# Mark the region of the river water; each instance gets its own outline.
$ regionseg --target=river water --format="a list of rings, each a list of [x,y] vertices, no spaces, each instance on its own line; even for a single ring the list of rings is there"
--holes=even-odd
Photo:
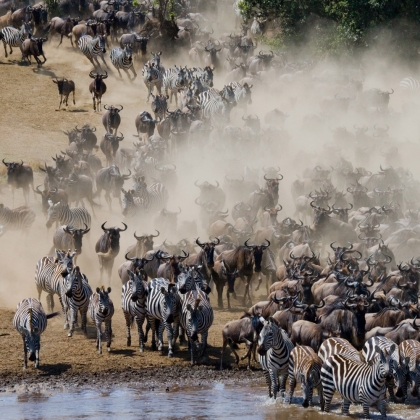
[[[206,386],[188,387],[175,387],[168,389],[146,389],[139,386],[129,386],[100,390],[96,388],[60,392],[50,391],[40,392],[8,393],[0,395],[0,418],[4,420],[25,419],[37,420],[46,419],[120,419],[192,419],[197,420],[204,419],[275,420],[296,420],[300,419],[317,420],[327,420],[346,419],[339,414],[340,408],[338,404],[333,405],[333,413],[328,415],[320,413],[318,404],[312,408],[305,409],[300,406],[302,400],[299,391],[292,405],[284,404],[281,400],[273,401],[266,396],[266,388],[261,384],[226,385],[222,383],[217,383]],[[396,405],[388,405],[388,419],[420,419],[420,406]],[[352,418],[362,418],[362,407],[352,405],[350,409]],[[380,418],[378,411],[371,410],[372,418]],[[318,403],[318,396],[313,399]]]

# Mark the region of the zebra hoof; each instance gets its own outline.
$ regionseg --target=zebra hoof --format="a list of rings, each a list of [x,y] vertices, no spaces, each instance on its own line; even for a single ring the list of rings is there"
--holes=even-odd
[[[139,351],[141,352],[139,353],[143,353],[144,351],[144,347],[140,347]]]
[[[163,350],[163,346],[161,345],[158,346],[158,351],[162,351]]]
[[[169,351],[168,356],[168,358],[173,358],[173,356],[174,356],[172,351]]]
[[[72,332],[69,332],[68,335],[68,337],[72,337]]]
[[[108,352],[112,351],[111,350],[111,348],[109,347],[107,347]]]
[[[39,363],[37,362],[35,362],[34,367],[36,369],[40,368],[39,367]]]
[[[127,346],[130,347],[131,345],[131,338],[128,338],[127,341]]]

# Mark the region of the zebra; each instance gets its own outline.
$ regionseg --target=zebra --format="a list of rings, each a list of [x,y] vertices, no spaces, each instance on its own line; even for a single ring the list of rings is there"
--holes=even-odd
[[[399,85],[404,89],[407,90],[415,92],[420,90],[420,83],[418,80],[411,77],[407,77],[402,80],[401,81]]]
[[[122,200],[122,213],[125,218],[129,218],[144,217],[146,208],[143,201],[143,200],[135,196],[135,190],[129,190],[127,191],[122,188],[123,197]]]
[[[35,369],[39,367],[40,337],[47,327],[47,320],[59,314],[57,313],[53,313],[46,315],[40,301],[33,298],[26,298],[18,303],[16,312],[13,319],[14,328],[21,334],[23,341],[24,369],[27,369],[27,356],[29,351],[29,360],[34,362]]]
[[[375,346],[375,350],[379,357],[375,357],[371,363],[362,362],[349,358],[342,354],[335,354],[329,357],[324,363],[321,369],[321,379],[323,387],[325,402],[325,412],[329,412],[332,398],[336,389],[343,396],[342,414],[349,415],[349,407],[351,403],[361,403],[363,407],[364,417],[369,419],[369,407],[376,403],[379,410],[383,418],[386,418],[386,407],[385,400],[386,388],[385,384],[386,378],[390,373],[392,356],[396,346],[394,343],[388,351],[382,350],[379,346]]]
[[[139,348],[140,352],[144,351],[145,338],[143,328],[143,324],[146,318],[147,281],[146,283],[140,274],[128,270],[129,281],[122,286],[122,291],[121,304],[126,322],[127,332],[127,346],[131,346],[131,324],[133,316],[137,324],[139,336]]]
[[[47,228],[50,228],[54,222],[58,222],[61,225],[71,225],[75,229],[82,229],[91,227],[91,217],[89,213],[86,209],[82,207],[78,207],[70,209],[69,205],[65,203],[58,202],[54,204],[51,202],[49,202],[50,206],[47,212],[47,220],[46,224]]]
[[[201,82],[205,88],[209,88],[213,87],[213,76],[214,66],[206,66],[204,69],[199,67],[193,67],[192,69],[192,73],[193,77],[197,77]]]
[[[393,388],[396,386],[401,391],[404,379],[408,372],[406,371],[405,366],[400,366],[400,356],[398,347],[395,347],[395,351],[391,354],[390,369],[390,375],[385,382],[392,402],[396,401]],[[368,362],[372,361],[375,357],[379,357],[375,349],[376,345],[383,350],[389,350],[394,343],[392,340],[379,336],[374,336],[367,340],[364,345],[362,351],[362,355],[363,361]]]
[[[166,188],[162,183],[158,182],[154,182],[148,186],[145,181],[145,177],[141,176],[136,178],[133,188],[135,192],[135,196],[140,198],[146,210],[156,211],[166,207],[168,199],[168,192]]]
[[[29,23],[23,23],[20,30],[10,26],[8,26],[0,30],[0,38],[3,42],[5,53],[5,57],[8,57],[6,46],[9,45],[10,50],[9,54],[13,53],[12,47],[20,47],[25,39],[30,38],[31,34],[31,29]]]
[[[340,338],[329,338],[323,342],[319,349],[318,354],[323,363],[332,355],[337,354],[341,354],[353,360],[360,362],[361,360],[359,353],[346,339]]]
[[[158,68],[162,73],[162,75],[165,71],[165,69],[161,64],[161,56],[162,52],[157,53],[151,52],[152,56],[152,58],[148,63],[152,64]]]
[[[258,339],[258,347],[259,361],[262,367],[268,387],[269,393],[269,397],[276,399],[278,390],[283,395],[285,391],[285,386],[288,375],[289,359],[291,351],[294,347],[284,330],[280,328],[275,319],[271,317],[267,321],[261,317],[260,320],[263,326]],[[278,377],[280,377],[280,385],[278,382]]]
[[[158,165],[159,161],[153,157],[145,154],[141,154],[141,155],[137,157],[134,166],[135,173],[144,175],[146,180],[149,180],[158,176],[158,172],[156,169],[156,165]]]
[[[167,69],[163,75],[163,86],[165,90],[165,93],[167,96],[170,90],[170,103],[172,103],[172,97],[175,96],[175,100],[177,103],[177,94],[179,89],[181,89],[188,84],[188,80],[190,76],[189,72],[186,66],[182,68],[175,65],[174,68]]]
[[[35,283],[38,293],[38,300],[40,300],[42,291],[47,292],[47,303],[48,311],[51,312],[54,310],[54,294],[58,295],[62,308],[61,289],[65,277],[73,270],[73,259],[76,254],[76,251],[72,253],[56,250],[56,258],[44,257],[37,262],[35,274]]]
[[[162,94],[155,95],[151,94],[153,100],[152,101],[151,107],[152,111],[155,115],[155,119],[157,120],[158,119],[163,120],[166,116],[166,115],[168,108],[167,100],[169,97]]]
[[[137,76],[133,65],[132,52],[132,44],[127,44],[124,49],[119,48],[115,48],[111,51],[110,56],[111,62],[117,70],[121,78],[120,68],[124,70],[130,80],[135,80]],[[133,73],[133,79],[131,79],[127,69],[131,69]]]
[[[103,54],[106,52],[105,43],[105,35],[98,35],[93,38],[89,35],[83,35],[78,42],[78,46],[82,53],[87,57],[95,68],[94,59],[98,66],[98,67],[102,69],[99,63],[98,58],[98,54],[108,69],[109,67],[105,61]]]
[[[111,292],[111,288],[109,287],[105,290],[104,285],[101,288],[97,287],[96,292],[90,295],[88,308],[90,316],[95,324],[97,329],[97,344],[98,354],[102,354],[101,331],[101,327],[102,323],[105,323],[105,337],[107,344],[107,350],[110,352],[112,333],[112,319],[114,312],[114,306],[112,301],[109,297],[109,293]]]
[[[147,315],[152,331],[152,350],[156,350],[156,333],[158,333],[158,350],[163,351],[163,329],[166,329],[168,344],[168,357],[173,358],[173,332],[174,330],[171,324],[175,321],[177,302],[177,294],[176,285],[163,278],[156,278],[148,282],[148,294],[146,303]],[[177,324],[173,326],[177,329]]]
[[[87,313],[89,305],[89,299],[92,294],[92,290],[85,275],[81,273],[79,267],[75,266],[72,270],[66,277],[61,287],[61,296],[65,318],[64,330],[65,329],[69,328],[68,337],[72,337],[73,332],[74,330],[78,312],[80,311],[81,315],[81,325],[82,331],[86,334]]]
[[[401,392],[404,401],[406,399],[408,394],[407,390],[409,381],[411,384],[411,395],[414,397],[420,397],[420,344],[418,340],[409,339],[404,341],[399,345],[400,361],[400,365],[406,368],[406,374],[401,385]],[[399,396],[398,390],[396,395]]]
[[[194,89],[190,87],[185,86],[184,88],[179,90],[178,107],[181,110],[188,106],[192,107],[196,105],[196,99],[194,93]]]
[[[146,102],[148,101],[155,86],[159,94],[161,94],[162,87],[163,73],[159,66],[155,65],[157,64],[147,62],[144,66],[142,70],[142,77],[145,84],[148,90],[148,94]]]
[[[23,206],[13,209],[6,207],[2,204],[0,204],[0,225],[3,226],[4,232],[7,230],[15,231],[18,230],[26,230],[30,228],[35,220],[36,215],[34,211],[27,206]]]
[[[291,351],[289,363],[289,373],[288,371],[290,387],[288,399],[289,399],[289,404],[291,404],[296,382],[300,382],[302,387],[303,399],[302,406],[306,408],[313,405],[312,401],[313,389],[317,388],[322,412],[324,408],[323,392],[320,373],[322,365],[322,361],[312,348],[308,346],[302,346],[298,345]]]
[[[233,82],[229,84],[232,88],[234,93],[236,103],[238,107],[243,107],[246,111],[247,107],[247,104],[252,104],[251,93],[251,89],[254,85],[249,85],[245,82],[243,85],[238,82]]]
[[[215,117],[223,119],[228,123],[230,119],[230,112],[232,108],[236,105],[235,95],[231,86],[226,85],[220,92],[213,88],[212,88],[199,94],[198,99],[198,104],[201,108],[203,113],[203,118],[213,118]]]
[[[185,330],[189,340],[189,346],[191,354],[191,364],[194,364],[195,343],[198,341],[198,334],[201,334],[201,349],[199,357],[203,357],[207,347],[208,332],[214,320],[214,313],[207,296],[202,290],[188,291],[182,300],[182,306],[180,320],[181,327]]]

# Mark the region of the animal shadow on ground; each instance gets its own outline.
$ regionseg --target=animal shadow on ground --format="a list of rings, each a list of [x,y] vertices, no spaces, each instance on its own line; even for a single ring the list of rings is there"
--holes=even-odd
[[[11,60],[13,61],[8,61],[6,62],[0,61],[0,65],[9,65],[18,64],[20,63],[16,60]]]
[[[50,364],[52,365],[46,364],[42,364],[39,366],[39,370],[43,372],[40,376],[54,376],[59,375],[67,371],[72,368],[71,364],[65,363],[59,363],[57,364]]]
[[[32,69],[33,72],[38,74],[41,75],[49,76],[53,78],[57,77],[55,73],[52,71],[46,69],[42,67],[36,67]]]
[[[131,357],[135,355],[138,351],[137,349],[137,351],[134,349],[112,349],[112,344],[111,346],[111,353],[114,354],[118,355],[122,355],[126,357]]]
[[[83,109],[82,109],[67,109],[68,112],[79,113],[86,113],[90,111]]]

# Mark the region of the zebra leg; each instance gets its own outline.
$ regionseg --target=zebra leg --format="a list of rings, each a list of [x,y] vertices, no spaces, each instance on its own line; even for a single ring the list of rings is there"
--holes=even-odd
[[[27,350],[25,341],[25,337],[23,336],[22,335],[23,343],[23,350],[24,364],[24,368],[23,368],[24,370],[27,369]]]
[[[382,418],[386,419],[386,405],[385,400],[381,399],[383,400],[378,401],[377,406],[378,410],[380,411],[381,415]],[[369,414],[369,407],[368,405],[367,410],[368,416]],[[365,409],[365,405],[364,407],[364,412],[366,418]]]
[[[264,374],[266,381],[267,386],[268,384],[268,392],[269,398],[272,398],[273,394],[272,394],[271,377],[270,372],[268,370],[264,370]]]
[[[111,350],[112,331],[111,324],[112,324],[112,320],[111,319],[105,323],[105,336],[107,344],[107,349],[109,353]]]
[[[173,357],[173,329],[171,325],[164,322],[165,326],[167,335],[168,343],[168,357],[171,358]]]
[[[36,349],[35,354],[35,361],[34,365],[35,369],[38,369],[39,365],[39,349]]]
[[[98,54],[100,55],[101,59],[107,68],[109,69],[109,67],[106,62],[104,58],[104,54],[102,53]],[[99,67],[101,67],[100,64]],[[98,59],[97,60],[98,62]],[[98,63],[99,65],[99,62]]]
[[[313,407],[313,387],[312,383],[308,383],[307,385],[308,389],[308,405],[312,407]]]
[[[345,399],[344,399],[342,403],[342,414],[347,415],[349,415],[349,409],[351,402],[349,400]],[[365,412],[365,405],[363,402],[363,409]],[[369,409],[368,407],[368,411],[369,413]]]
[[[388,391],[390,400],[392,402],[396,402],[395,394],[394,393],[394,389],[393,384],[394,386],[394,382],[392,379],[391,381],[387,380],[386,383],[386,387]]]
[[[73,331],[74,333],[75,325],[75,318],[76,316],[74,308],[73,309],[70,305],[69,313],[70,311],[70,327],[68,335],[68,337],[72,337]]]
[[[192,337],[188,337],[190,350],[191,360],[191,365],[194,365],[194,359],[195,345],[194,341],[190,338]]]
[[[86,334],[87,334],[87,309],[82,312],[81,310],[81,328],[85,335]]]
[[[144,317],[140,318],[136,317],[137,327],[138,325],[139,343],[139,350],[141,353],[145,350],[144,349],[145,338],[143,330]]]
[[[204,332],[201,335],[202,348],[201,349],[200,356],[202,359],[205,355],[207,348],[208,331]]]
[[[133,77],[132,81],[134,81],[136,79],[137,75],[136,71],[135,70],[133,65],[132,67],[129,68],[131,69],[133,73]],[[127,73],[128,75],[128,71],[127,69]]]
[[[156,323],[154,318],[150,319],[151,318],[147,318],[149,319],[150,327],[152,331],[152,350],[155,351],[156,349],[156,333],[155,335],[156,327]],[[146,337],[147,339],[148,330],[147,325],[146,328]]]
[[[121,75],[120,70],[118,67],[117,70],[119,74],[120,78],[122,78],[122,73]]]
[[[291,404],[295,388],[296,384],[296,380],[294,374],[290,374],[289,377],[289,400],[289,404]]]
[[[269,369],[269,373],[271,381],[271,387],[274,400],[275,398],[276,400],[277,396],[279,388],[278,374],[277,371],[273,370],[274,369]]]
[[[158,330],[158,351],[162,351],[163,349],[163,330],[165,326],[163,321],[160,321],[159,327]],[[169,337],[168,340],[169,342]]]
[[[281,396],[284,397],[286,390],[286,384],[288,376],[288,372],[286,372],[286,373],[280,376],[279,386],[278,384],[279,391]]]
[[[75,99],[75,90],[73,90],[73,104],[75,105],[76,104]]]
[[[126,344],[127,346],[131,346],[131,316],[129,312],[125,312],[124,310],[124,315],[126,323],[127,333],[127,342]],[[137,322],[137,317],[136,320]]]
[[[96,323],[97,331],[97,346],[98,354],[102,354],[102,350],[101,335],[102,335],[101,330],[101,321],[97,321]]]
[[[324,402],[323,388],[321,383],[320,383],[317,388],[319,399],[320,403],[321,411],[324,411]]]
[[[8,55],[7,50],[7,45],[4,39],[2,39],[5,52],[5,56],[7,59]]]

